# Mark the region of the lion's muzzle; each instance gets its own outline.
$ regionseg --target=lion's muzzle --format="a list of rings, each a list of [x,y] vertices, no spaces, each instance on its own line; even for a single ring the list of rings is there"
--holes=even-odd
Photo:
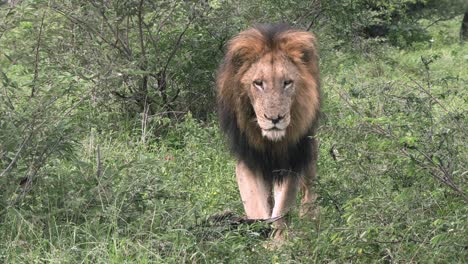
[[[286,134],[286,129],[290,122],[290,114],[285,114],[271,115],[275,117],[271,117],[265,114],[264,113],[263,117],[257,117],[257,121],[260,128],[262,132],[262,136],[272,141],[278,141],[282,139]]]

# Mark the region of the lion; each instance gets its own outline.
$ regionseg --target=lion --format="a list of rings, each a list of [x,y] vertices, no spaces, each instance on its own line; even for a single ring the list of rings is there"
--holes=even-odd
[[[318,59],[315,36],[309,32],[293,29],[285,25],[257,25],[240,33],[228,42],[226,54],[217,74],[217,96],[219,117],[222,131],[227,135],[231,151],[237,159],[236,177],[241,197],[247,217],[251,219],[278,219],[274,225],[276,231],[274,237],[281,239],[288,223],[284,217],[294,205],[300,187],[302,195],[300,214],[315,217],[316,211],[314,204],[317,196],[313,191],[316,169],[318,149],[316,136],[321,104]]]

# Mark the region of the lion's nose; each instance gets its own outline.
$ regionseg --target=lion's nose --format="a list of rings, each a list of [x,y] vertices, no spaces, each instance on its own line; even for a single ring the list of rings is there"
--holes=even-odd
[[[269,117],[265,114],[264,113],[264,117],[269,120],[274,124],[276,124],[285,117],[285,115],[281,116],[282,115],[278,115],[277,118],[272,117],[274,118]]]

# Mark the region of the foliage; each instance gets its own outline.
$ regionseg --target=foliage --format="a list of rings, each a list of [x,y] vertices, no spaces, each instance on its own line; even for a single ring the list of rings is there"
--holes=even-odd
[[[13,7],[0,5],[0,209],[0,262],[86,262],[90,263],[133,262],[179,263],[183,262],[286,263],[334,262],[461,263],[466,259],[467,214],[466,85],[467,47],[457,42],[463,2],[431,1],[210,1],[66,1],[24,0]],[[256,22],[288,22],[302,28],[312,28],[321,41],[321,64],[324,99],[323,119],[319,131],[320,146],[318,191],[321,214],[319,221],[299,220],[296,212],[292,211],[290,238],[280,249],[270,250],[257,225],[206,224],[211,216],[228,210],[242,216],[243,211],[234,176],[234,161],[227,152],[215,120],[213,78],[226,41],[237,32]],[[389,34],[380,39],[368,40],[361,31],[372,25],[390,26]]]
[[[434,20],[434,24],[439,21],[446,20],[462,14],[468,7],[465,1],[404,0],[380,1],[358,0],[347,0],[343,1],[323,1],[321,7],[322,11],[322,15],[327,23],[323,23],[324,26],[329,27],[336,36],[338,41],[337,45],[347,47],[351,42],[353,48],[357,48],[364,49],[368,46],[369,38],[376,38],[374,42],[381,42],[386,40],[394,46],[403,47],[412,46],[415,42],[427,41],[431,39],[427,29],[432,25],[427,26],[419,22],[422,18]]]

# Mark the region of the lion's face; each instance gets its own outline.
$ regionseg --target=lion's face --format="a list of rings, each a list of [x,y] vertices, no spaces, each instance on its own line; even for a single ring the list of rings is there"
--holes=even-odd
[[[244,31],[229,41],[224,62],[220,68],[217,79],[218,95],[218,104],[222,128],[231,137],[234,148],[241,147],[247,145],[258,151],[263,151],[267,148],[274,148],[280,151],[286,151],[288,147],[296,144],[308,134],[317,122],[320,105],[320,93],[318,59],[314,35],[308,32],[278,27],[264,27],[260,26]]]
[[[280,141],[286,134],[286,130],[291,121],[291,108],[294,99],[296,84],[300,81],[298,69],[287,57],[280,53],[274,55],[270,53],[264,56],[256,62],[246,71],[241,80],[243,88],[246,89],[255,113],[255,118],[251,121],[256,121],[264,137],[273,141]]]

